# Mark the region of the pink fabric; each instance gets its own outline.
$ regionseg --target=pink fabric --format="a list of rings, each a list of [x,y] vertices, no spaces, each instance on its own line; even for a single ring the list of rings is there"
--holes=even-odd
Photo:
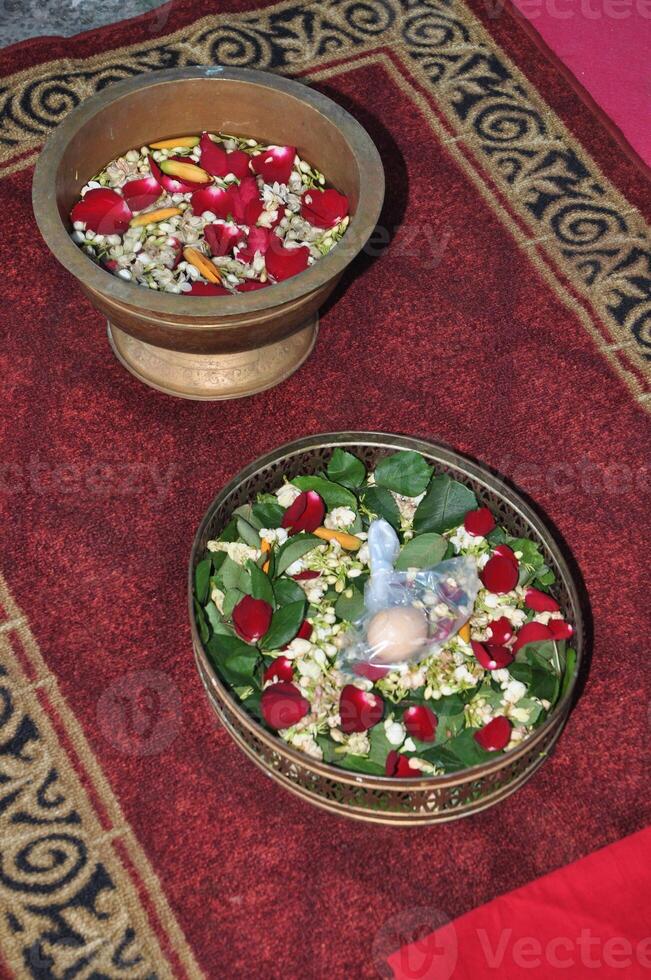
[[[651,923],[649,919],[649,897],[651,893],[651,829],[647,829],[609,846],[484,905],[450,923],[435,909],[415,909],[399,923],[398,935],[411,940],[387,959],[396,980],[592,980],[596,977],[648,980],[651,975]],[[438,928],[424,936],[428,920]]]
[[[623,134],[631,145],[647,164],[651,165],[651,0],[513,0],[514,4],[533,25],[558,58],[564,63]]]

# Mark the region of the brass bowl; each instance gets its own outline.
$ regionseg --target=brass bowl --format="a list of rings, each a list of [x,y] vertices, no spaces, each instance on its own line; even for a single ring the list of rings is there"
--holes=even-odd
[[[109,336],[118,359],[140,380],[167,393],[190,398],[211,399],[241,397],[274,386],[294,372],[308,356],[317,338],[318,310],[335,287],[347,265],[364,246],[380,214],[384,192],[384,176],[379,154],[365,130],[349,113],[323,95],[298,82],[255,70],[214,67],[192,67],[141,74],[112,85],[75,108],[51,135],[37,162],[33,185],[33,208],[41,234],[57,259],[78,281],[80,288],[109,321]],[[351,220],[343,239],[329,254],[297,276],[266,289],[231,297],[190,297],[155,291],[117,278],[95,264],[69,238],[69,213],[84,184],[112,159],[133,147],[172,135],[204,130],[252,136],[266,143],[296,145],[298,153],[323,172],[330,182],[349,197]]]
[[[331,812],[371,823],[417,826],[449,821],[484,810],[510,795],[532,776],[552,749],[568,717],[585,645],[585,630],[578,587],[550,531],[524,500],[485,468],[440,445],[412,438],[369,431],[314,435],[285,445],[248,465],[216,497],[203,518],[192,547],[189,574],[189,609],[195,660],[208,697],[216,713],[237,744],[262,769],[277,782],[303,799]],[[218,536],[228,522],[233,510],[262,491],[275,492],[286,477],[322,472],[337,445],[352,451],[371,467],[383,456],[402,448],[420,451],[439,473],[446,473],[473,489],[481,505],[489,506],[499,522],[513,535],[529,537],[538,542],[557,579],[552,591],[565,617],[575,626],[573,642],[577,652],[576,669],[565,693],[548,718],[520,745],[488,762],[443,777],[397,778],[356,774],[313,759],[289,746],[250,716],[214,670],[199,638],[193,611],[193,586],[195,565],[205,556],[207,541]]]

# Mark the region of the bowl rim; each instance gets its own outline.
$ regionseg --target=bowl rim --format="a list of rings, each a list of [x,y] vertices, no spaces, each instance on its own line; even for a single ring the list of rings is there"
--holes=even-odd
[[[368,788],[406,790],[434,789],[459,785],[500,770],[528,753],[555,727],[562,728],[570,709],[583,662],[585,631],[581,599],[574,576],[550,528],[516,490],[493,475],[487,467],[444,445],[431,440],[377,431],[322,432],[287,442],[255,459],[236,474],[213,499],[206,510],[193,539],[188,570],[188,607],[195,658],[200,658],[221,698],[228,703],[239,722],[274,751],[286,757],[292,762],[328,778],[351,785],[363,784]],[[310,449],[346,446],[353,451],[354,444],[375,446],[391,450],[412,449],[427,455],[434,461],[461,469],[476,482],[504,497],[543,539],[567,585],[575,618],[574,646],[576,653],[574,675],[547,719],[516,747],[505,753],[496,753],[494,759],[447,774],[419,778],[356,773],[307,756],[265,729],[242,705],[220,676],[207,655],[198,632],[194,611],[194,570],[199,556],[200,542],[214,511],[247,479],[261,469],[284,458]]]
[[[37,160],[32,185],[32,203],[37,225],[46,243],[59,262],[87,288],[133,308],[189,319],[241,316],[279,307],[312,293],[340,274],[364,246],[375,226],[383,206],[385,181],[381,158],[371,138],[359,122],[342,106],[303,83],[264,71],[218,66],[193,66],[179,69],[168,69],[136,75],[112,84],[75,107],[50,135]],[[342,239],[332,251],[302,273],[274,285],[272,289],[254,291],[234,297],[192,297],[148,290],[136,283],[122,280],[96,265],[71,239],[59,212],[54,191],[55,176],[72,135],[106,106],[144,88],[198,79],[243,82],[274,90],[310,106],[337,127],[359,161],[362,174],[358,206]],[[181,323],[174,324],[181,329],[215,329],[215,323]]]

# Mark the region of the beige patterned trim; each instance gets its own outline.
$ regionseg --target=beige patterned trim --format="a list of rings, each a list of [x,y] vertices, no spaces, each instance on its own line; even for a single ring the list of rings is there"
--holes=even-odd
[[[0,575],[0,939],[4,956],[16,976],[39,975],[98,975],[137,980],[148,978],[203,977],[202,973],[169,906],[157,876],[134,835],[52,673],[47,668],[28,625]]]

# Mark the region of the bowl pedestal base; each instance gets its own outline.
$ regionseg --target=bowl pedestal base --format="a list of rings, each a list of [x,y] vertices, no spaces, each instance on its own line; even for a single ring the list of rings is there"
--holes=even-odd
[[[318,314],[314,314],[297,332],[282,340],[261,348],[228,354],[200,354],[179,352],[151,345],[136,339],[108,322],[108,336],[110,345],[119,362],[131,373],[145,384],[169,395],[194,400],[221,400],[249,396],[277,385],[294,373],[309,356],[315,344],[318,331]]]

